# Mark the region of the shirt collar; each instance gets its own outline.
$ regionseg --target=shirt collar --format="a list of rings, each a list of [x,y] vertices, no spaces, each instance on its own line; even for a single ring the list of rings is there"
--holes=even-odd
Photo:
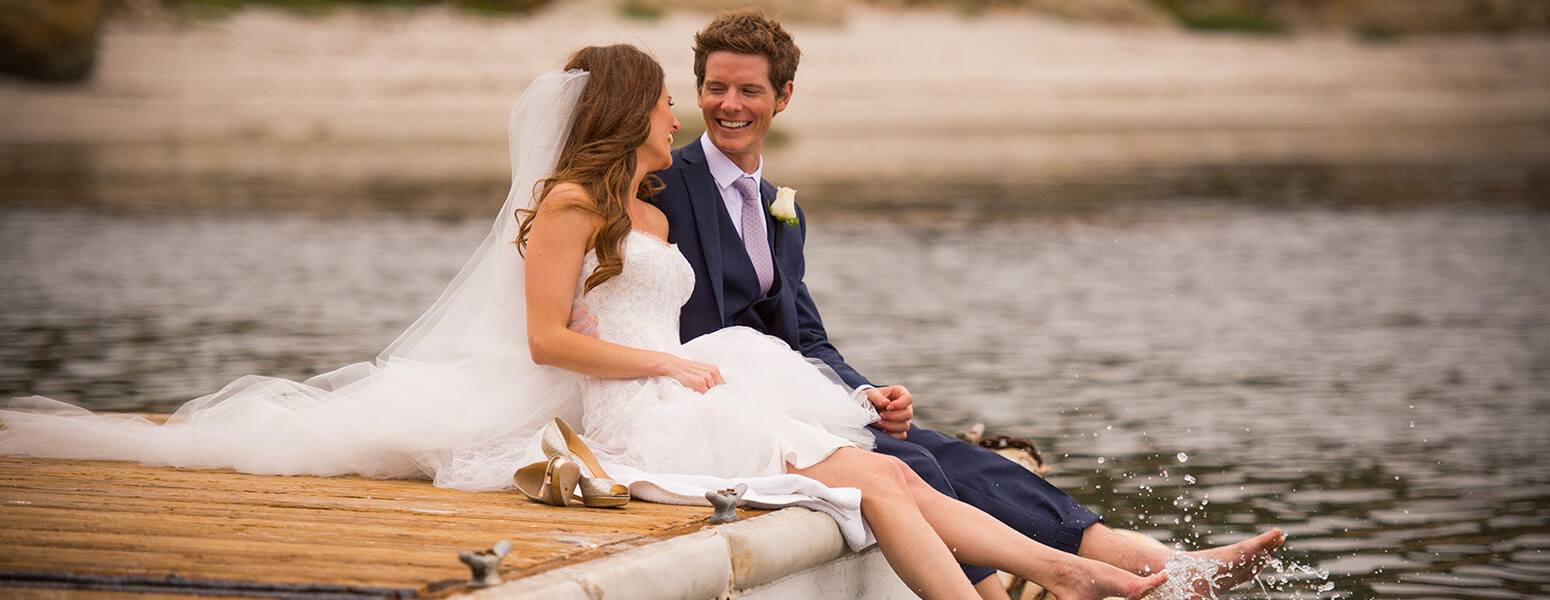
[[[757,184],[762,181],[762,155],[757,169],[752,173],[745,173],[729,158],[709,140],[708,134],[702,134],[699,141],[705,154],[708,167],[719,188],[724,189],[730,188],[735,180],[745,175],[751,176]]]

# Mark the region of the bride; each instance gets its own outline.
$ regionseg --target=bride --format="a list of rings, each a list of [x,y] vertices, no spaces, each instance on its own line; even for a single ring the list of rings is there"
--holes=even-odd
[[[299,383],[250,375],[180,408],[162,427],[127,415],[98,415],[42,397],[19,399],[1,413],[0,454],[126,460],[194,468],[228,467],[251,473],[431,477],[438,486],[469,490],[510,490],[514,475],[536,474],[564,504],[570,493],[559,446],[578,449],[579,437],[547,425],[557,416],[580,424],[603,464],[654,474],[748,478],[797,473],[834,488],[860,489],[859,510],[890,565],[915,592],[925,598],[978,598],[957,561],[997,568],[1039,583],[1064,600],[1144,595],[1167,579],[1165,573],[1145,577],[1040,545],[974,508],[938,494],[898,460],[867,451],[869,414],[825,374],[779,342],[739,327],[678,343],[677,312],[693,287],[693,272],[667,239],[667,220],[648,200],[661,186],[649,173],[670,166],[671,135],[678,129],[659,64],[632,45],[580,49],[565,68],[535,79],[511,114],[513,187],[490,235],[438,301],[373,363],[358,363]],[[576,453],[602,485],[581,490],[604,505],[623,492],[607,483],[590,452]],[[597,338],[571,331],[566,325],[576,304],[598,317]],[[542,450],[550,458],[520,471]]]

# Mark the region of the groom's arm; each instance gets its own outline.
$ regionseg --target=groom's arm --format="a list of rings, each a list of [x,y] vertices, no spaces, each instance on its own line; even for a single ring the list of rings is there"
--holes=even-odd
[[[817,308],[804,282],[799,282],[796,288],[796,306],[798,317],[799,341],[799,350],[804,356],[820,360],[832,368],[849,387],[856,388],[872,385],[867,379],[846,363],[843,357],[828,339]]]
[[[846,363],[835,347],[829,342],[816,307],[804,283],[797,285],[797,303],[801,341],[801,352],[804,356],[820,360],[831,367],[846,383],[857,390],[857,395],[864,395],[869,403],[878,411],[880,419],[874,426],[896,438],[905,439],[913,416],[913,398],[909,391],[902,386],[875,387]]]
[[[866,398],[878,412],[881,419],[873,426],[901,440],[906,436],[913,414],[913,397],[904,386],[876,387],[846,363],[843,357],[828,339],[819,311],[803,279],[805,275],[805,254],[798,247],[795,299],[798,320],[799,350],[804,356],[822,361],[835,371],[844,382]],[[797,206],[799,226],[804,246],[806,237],[806,222],[800,206]]]
[[[807,221],[801,207],[797,204],[797,228],[799,235],[787,238],[798,242],[794,252],[789,248],[783,252],[789,260],[785,266],[794,268],[789,273],[795,276],[786,280],[795,282],[793,289],[798,331],[797,350],[804,356],[822,361],[835,371],[844,382],[852,388],[869,387],[873,384],[846,363],[843,357],[829,340],[818,309],[805,283],[805,241],[807,237]]]

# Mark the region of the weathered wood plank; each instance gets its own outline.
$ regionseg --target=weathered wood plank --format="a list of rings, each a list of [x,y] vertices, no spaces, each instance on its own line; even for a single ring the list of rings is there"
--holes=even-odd
[[[275,519],[303,525],[309,523],[368,526],[374,523],[458,526],[470,529],[489,529],[493,524],[543,523],[551,527],[575,527],[585,529],[601,524],[612,530],[650,529],[660,525],[660,518],[687,517],[709,509],[684,511],[681,507],[665,512],[632,505],[622,510],[582,509],[578,507],[518,506],[471,506],[473,499],[462,506],[395,508],[406,504],[392,499],[342,506],[321,498],[313,504],[278,505],[259,502],[215,501],[186,497],[129,496],[89,489],[49,490],[7,488],[0,482],[0,504],[10,508],[28,507],[67,510],[117,510],[136,513],[170,513],[194,519],[200,517],[225,518],[238,511],[246,518]],[[104,505],[103,498],[111,498],[111,503]],[[229,492],[228,498],[241,495]]]
[[[559,508],[532,503],[512,493],[468,493],[436,488],[426,481],[380,480],[358,477],[252,476],[227,470],[190,470],[116,462],[0,457],[0,571],[162,577],[172,572],[185,579],[415,588],[466,579],[467,570],[456,558],[456,551],[484,549],[501,539],[513,540],[514,549],[503,565],[503,576],[509,579],[596,558],[645,543],[704,528],[708,509],[634,502],[622,509]],[[111,593],[0,586],[0,597],[43,598],[109,598]]]
[[[0,589],[0,596],[8,600],[112,600],[125,597],[121,592],[100,591],[60,589],[8,587]],[[179,594],[135,594],[135,600],[190,600],[190,596]]]
[[[427,541],[465,542],[472,536],[498,536],[502,539],[524,538],[551,539],[558,533],[571,540],[595,540],[596,546],[651,532],[644,529],[637,532],[613,530],[597,526],[586,528],[559,528],[541,521],[513,523],[501,528],[464,527],[457,519],[444,519],[422,524],[401,519],[397,522],[360,524],[330,522],[324,523],[238,517],[147,514],[130,511],[97,511],[103,520],[126,519],[115,532],[149,536],[176,535],[194,529],[256,539],[267,538],[290,541],[340,543],[338,524],[347,526],[351,532],[350,540],[356,544],[424,548]],[[6,519],[15,519],[5,530],[26,534],[34,531],[44,533],[98,532],[101,528],[94,522],[82,521],[79,510],[33,507],[6,507]]]

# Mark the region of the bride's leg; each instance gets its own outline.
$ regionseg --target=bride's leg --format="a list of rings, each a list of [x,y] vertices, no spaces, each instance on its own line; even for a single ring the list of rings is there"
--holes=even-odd
[[[899,464],[885,456],[854,448],[841,448],[824,460],[806,469],[790,469],[794,473],[804,475],[832,487],[853,487],[862,491],[861,511],[876,537],[880,548],[889,564],[910,589],[923,598],[977,600],[979,597],[948,549],[917,507]]]
[[[1167,579],[1160,573],[1147,577],[1139,576],[1114,566],[1053,549],[1025,536],[978,509],[937,492],[901,463],[906,483],[921,513],[937,534],[950,548],[958,561],[994,568],[1016,574],[1041,585],[1062,600],[1100,599],[1115,596],[1139,598]]]

